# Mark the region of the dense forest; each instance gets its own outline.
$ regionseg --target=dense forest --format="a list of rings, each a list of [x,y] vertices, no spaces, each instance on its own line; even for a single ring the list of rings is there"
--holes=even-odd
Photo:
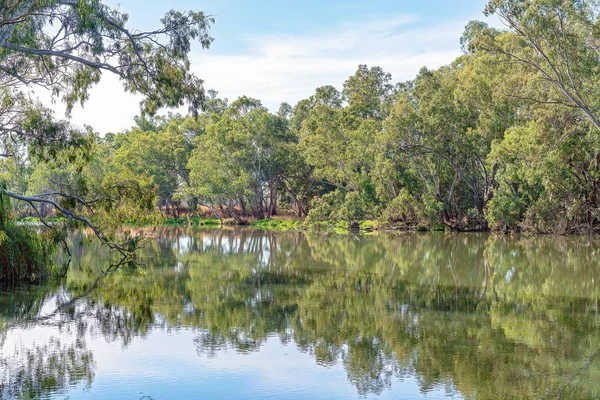
[[[600,39],[599,6],[592,0],[490,0],[483,13],[503,21],[506,29],[497,29],[476,21],[470,22],[459,40],[464,53],[450,64],[434,70],[423,67],[412,81],[397,83],[381,67],[361,65],[340,89],[330,85],[316,88],[314,94],[292,106],[284,102],[277,111],[267,109],[259,99],[243,96],[231,102],[211,90],[205,92],[200,79],[190,73],[188,54],[194,40],[209,48],[211,19],[200,13],[169,12],[157,31],[142,32],[126,30],[127,16],[96,1],[35,1],[13,0],[0,4],[0,178],[0,246],[14,264],[18,246],[33,246],[42,259],[47,241],[59,243],[65,236],[54,227],[43,241],[13,222],[15,216],[35,216],[42,220],[55,215],[92,228],[101,240],[123,254],[136,243],[116,244],[110,241],[109,228],[125,222],[158,223],[166,216],[203,215],[240,224],[285,214],[304,220],[304,227],[354,227],[365,221],[375,228],[422,230],[431,229],[521,231],[536,233],[596,233],[600,232]],[[33,85],[50,88],[58,101],[66,103],[68,109],[88,99],[90,89],[100,80],[101,72],[116,74],[124,83],[125,90],[145,96],[134,128],[101,136],[89,128],[82,130],[54,118],[51,111],[25,95],[24,88]],[[190,114],[156,115],[160,109],[179,107],[188,103]]]

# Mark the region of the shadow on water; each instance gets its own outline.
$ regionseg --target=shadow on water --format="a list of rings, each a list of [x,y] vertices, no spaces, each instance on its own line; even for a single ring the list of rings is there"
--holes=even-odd
[[[156,239],[146,244],[139,254],[140,268],[122,268],[100,276],[111,262],[110,254],[80,232],[72,236],[75,259],[63,285],[26,288],[0,294],[0,398],[42,398],[57,393],[68,393],[71,387],[93,386],[96,367],[94,352],[85,346],[91,336],[128,346],[159,330],[193,330],[193,343],[198,355],[217,358],[225,348],[240,353],[256,353],[274,335],[283,343],[292,343],[315,359],[315,368],[342,365],[357,395],[377,395],[409,377],[416,379],[423,394],[434,388],[444,388],[449,395],[478,399],[507,398],[597,398],[600,394],[599,240],[585,237],[511,237],[482,234],[422,235],[327,236],[236,230],[201,230],[175,228],[155,230]],[[45,340],[31,343],[18,339],[33,329],[49,330]]]

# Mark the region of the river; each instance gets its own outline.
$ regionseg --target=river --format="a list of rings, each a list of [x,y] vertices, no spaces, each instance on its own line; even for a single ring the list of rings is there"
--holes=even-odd
[[[152,230],[138,257],[139,265],[112,268],[110,252],[80,231],[71,235],[73,259],[66,277],[60,283],[23,287],[0,293],[0,398],[87,399],[339,399],[363,398],[382,399],[481,399],[600,398],[600,240],[588,237],[512,236],[481,234],[326,235],[266,232],[249,229],[220,229],[167,228]]]

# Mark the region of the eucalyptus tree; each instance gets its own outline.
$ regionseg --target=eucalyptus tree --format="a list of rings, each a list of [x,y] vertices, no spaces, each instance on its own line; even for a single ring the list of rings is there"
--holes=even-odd
[[[519,101],[520,116],[527,116],[530,121],[515,121],[508,136],[492,148],[492,155],[498,166],[498,197],[491,201],[487,214],[494,227],[501,229],[522,229],[547,232],[566,232],[597,231],[600,219],[600,168],[598,161],[600,154],[600,109],[598,85],[600,76],[598,65],[600,32],[597,23],[597,16],[600,9],[597,2],[573,0],[562,1],[544,0],[527,1],[491,0],[484,11],[488,15],[495,14],[507,25],[508,31],[497,31],[480,24],[470,24],[474,29],[467,47],[476,53],[492,55],[503,69],[503,82],[496,87],[504,96]]]
[[[191,72],[188,55],[195,40],[205,49],[213,42],[208,31],[214,20],[201,12],[169,11],[161,20],[162,26],[154,30],[146,31],[132,29],[127,25],[128,15],[98,0],[52,0],[44,1],[22,0],[8,0],[0,3],[0,140],[2,157],[9,157],[11,153],[8,144],[13,143],[28,149],[30,157],[45,161],[61,157],[69,158],[72,151],[79,151],[90,142],[90,135],[74,128],[67,122],[55,120],[51,111],[32,100],[25,93],[26,87],[42,87],[50,90],[54,99],[65,103],[68,116],[76,102],[82,104],[88,99],[91,88],[98,83],[104,73],[114,74],[122,81],[124,91],[143,96],[140,106],[143,113],[151,115],[161,108],[188,105],[191,114],[197,114],[204,104],[205,96],[201,80]],[[118,203],[114,195],[136,196],[132,193],[140,189],[135,180],[129,180],[121,185],[116,181],[110,182],[108,196],[102,196],[104,201],[70,193],[51,192],[35,196],[27,196],[8,187],[1,189],[2,195],[27,203],[35,209],[42,203],[50,205],[67,218],[81,222],[91,227],[102,241],[121,251],[123,247],[111,244],[95,223],[86,216],[74,211],[77,204],[89,206],[102,204],[106,210],[114,209]]]
[[[395,208],[399,202],[418,200],[421,215],[433,222],[441,222],[454,229],[485,229],[484,212],[493,196],[499,165],[487,159],[493,143],[502,139],[506,131],[516,122],[520,110],[516,100],[502,94],[504,72],[497,64],[494,57],[486,54],[465,54],[449,65],[435,70],[422,69],[416,79],[402,88],[398,99],[385,123],[384,133],[381,138],[387,151],[378,153],[378,169],[382,170],[378,185],[380,191],[388,200],[402,193],[401,200],[391,200]]]
[[[180,123],[175,118],[161,127],[156,131],[144,131],[135,127],[131,132],[117,135],[115,139],[119,146],[110,161],[113,171],[128,170],[135,176],[146,177],[156,185],[160,208],[165,207],[168,214],[173,203],[173,198],[181,186],[189,183],[189,172],[187,168],[187,162],[192,150],[192,143],[185,134]]]
[[[307,164],[313,168],[313,175],[334,189],[314,200],[311,219],[331,218],[352,224],[368,216],[376,215],[379,211],[379,203],[372,177],[375,155],[379,149],[377,138],[382,133],[382,121],[387,117],[396,94],[396,88],[390,84],[391,76],[379,67],[369,68],[365,65],[359,65],[357,72],[345,82],[341,93],[331,86],[318,87],[314,96],[298,105],[296,118],[301,119],[301,125],[292,117],[292,125],[300,125],[300,149]]]
[[[598,68],[598,58],[600,54],[600,30],[597,23],[597,17],[600,10],[597,1],[571,0],[535,0],[531,1],[513,0],[490,0],[483,12],[487,15],[497,15],[510,31],[502,34],[493,29],[481,29],[479,39],[472,42],[474,46],[494,52],[502,60],[520,63],[523,73],[534,74],[536,78],[526,80],[522,91],[515,94],[523,99],[550,105],[559,105],[578,108],[589,120],[596,130],[600,130],[600,108],[598,86],[600,75]]]
[[[385,118],[389,113],[395,97],[397,89],[391,82],[392,78],[391,74],[386,72],[379,66],[368,68],[367,65],[361,64],[353,76],[349,77],[344,84],[342,94],[343,98],[350,108],[353,114],[357,115],[365,119],[371,118],[381,120]]]
[[[290,145],[294,139],[290,133],[285,118],[270,113],[258,100],[242,96],[228,107],[220,118],[215,116],[214,122],[207,126],[207,133],[197,137],[193,151],[188,164],[190,170],[191,192],[195,194],[221,218],[225,211],[239,222],[243,221],[243,214],[248,212],[258,219],[268,218],[276,213],[278,197],[284,174],[287,170],[290,158]]]

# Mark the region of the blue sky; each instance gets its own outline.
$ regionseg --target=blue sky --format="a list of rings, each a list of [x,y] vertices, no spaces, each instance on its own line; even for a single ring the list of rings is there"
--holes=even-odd
[[[182,0],[168,1],[124,0],[119,3],[120,10],[130,15],[130,26],[145,29],[156,27],[161,16],[170,9],[189,10],[201,10],[215,17],[216,21],[211,31],[215,40],[210,50],[202,50],[199,45],[192,49],[191,59],[194,72],[205,80],[205,87],[217,90],[231,101],[243,94],[257,98],[272,110],[276,110],[281,102],[295,103],[313,93],[316,87],[331,84],[339,88],[361,63],[371,66],[379,65],[392,74],[395,82],[412,79],[422,66],[434,68],[447,64],[460,54],[459,39],[465,25],[470,19],[484,19],[482,12],[487,0],[422,0],[418,1],[398,0],[307,0],[303,1],[231,0]],[[74,110],[73,121],[78,124],[89,124],[98,132],[119,131],[130,127],[138,110],[139,99],[122,93],[120,82],[107,75],[93,92],[85,107]]]
[[[216,39],[212,52],[242,52],[247,50],[242,37],[246,35],[263,35],[278,34],[302,36],[311,31],[329,32],[342,27],[349,22],[376,21],[396,15],[414,15],[421,20],[414,25],[425,27],[446,23],[450,20],[465,21],[476,18],[481,19],[486,0],[422,0],[418,1],[400,0],[307,0],[303,1],[293,0],[220,0],[204,1],[182,0],[163,2],[159,1],[130,0],[119,2],[121,11],[129,13],[132,25],[152,28],[163,14],[170,9],[186,10],[190,9],[203,11],[207,14],[214,15],[217,21],[212,30]]]

